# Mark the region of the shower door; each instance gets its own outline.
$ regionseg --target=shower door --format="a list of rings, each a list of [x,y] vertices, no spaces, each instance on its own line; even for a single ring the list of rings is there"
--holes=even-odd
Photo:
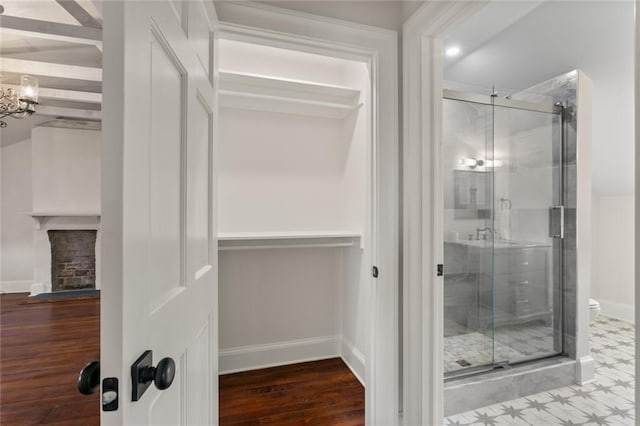
[[[562,263],[561,254],[563,213],[562,202],[562,108],[550,103],[535,103],[489,96],[446,92],[443,102],[444,184],[444,226],[445,364],[444,369],[448,376],[541,358],[562,352],[561,271]]]

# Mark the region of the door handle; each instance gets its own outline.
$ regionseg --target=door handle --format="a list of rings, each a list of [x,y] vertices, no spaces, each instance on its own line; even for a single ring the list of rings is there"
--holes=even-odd
[[[553,206],[549,208],[549,237],[563,239],[564,237],[564,206],[560,205],[558,206]]]
[[[84,366],[81,370],[78,377],[77,384],[79,392],[85,395],[89,395],[97,392],[100,386],[100,361],[93,361]]]
[[[164,390],[170,387],[175,377],[175,363],[173,359],[168,357],[164,358],[158,362],[157,366],[153,368],[153,359],[151,350],[147,350],[131,365],[132,389],[132,401],[138,401],[153,381],[157,389]]]

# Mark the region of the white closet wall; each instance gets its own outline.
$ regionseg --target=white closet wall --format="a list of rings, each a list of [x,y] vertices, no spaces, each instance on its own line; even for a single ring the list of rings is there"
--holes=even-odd
[[[221,92],[219,166],[219,201],[220,369],[222,373],[341,355],[361,379],[364,372],[370,277],[370,134],[370,83],[366,65],[338,59],[224,40],[220,42]]]
[[[310,231],[343,230],[343,217],[341,205],[342,171],[345,158],[344,152],[348,147],[343,137],[343,124],[341,120],[248,110],[220,108],[220,159],[219,228],[221,232]]]

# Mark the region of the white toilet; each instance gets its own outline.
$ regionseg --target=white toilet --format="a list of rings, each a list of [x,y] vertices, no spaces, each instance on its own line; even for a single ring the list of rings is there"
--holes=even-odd
[[[601,309],[600,304],[597,300],[593,299],[589,299],[590,316],[590,320],[593,321],[599,314]]]

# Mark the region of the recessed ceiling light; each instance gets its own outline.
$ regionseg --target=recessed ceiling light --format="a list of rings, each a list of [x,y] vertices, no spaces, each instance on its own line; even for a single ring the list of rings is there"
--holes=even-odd
[[[460,47],[458,46],[449,46],[445,51],[446,56],[450,57],[454,57],[459,55],[461,51]]]

